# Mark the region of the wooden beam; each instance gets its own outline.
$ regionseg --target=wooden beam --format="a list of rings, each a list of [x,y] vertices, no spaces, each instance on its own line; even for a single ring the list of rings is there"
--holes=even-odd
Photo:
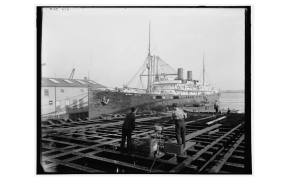
[[[134,164],[132,164],[120,161],[115,160],[102,157],[100,157],[92,155],[87,155],[83,157],[94,159],[101,161],[106,162],[113,164],[127,167],[143,171],[148,172],[150,167],[149,168],[142,166]],[[151,172],[158,173],[163,173],[164,171],[153,169],[153,171]]]
[[[205,133],[221,126],[223,124],[216,124],[214,125],[201,130],[199,130],[195,132],[188,135],[186,135],[186,140],[189,140],[195,137]]]
[[[80,129],[83,128],[83,129],[88,128],[96,126],[94,125],[100,125],[100,128],[106,127],[114,125],[119,125],[123,124],[123,120],[121,121],[111,123],[101,124],[101,122],[100,120],[98,124],[97,123],[91,124],[87,124],[74,127],[63,128],[47,129],[42,129],[42,133],[49,133],[60,132],[68,130]],[[136,119],[136,122],[140,122],[144,121],[149,120],[161,119],[163,117],[150,117],[148,118]]]
[[[231,167],[242,168],[243,169],[244,168],[244,164],[233,163],[231,162],[227,162],[224,164]]]
[[[244,139],[244,133],[239,139],[229,150],[224,156],[221,160],[220,159],[216,165],[215,163],[215,166],[208,172],[211,173],[218,173],[229,158],[240,144]]]
[[[209,164],[224,150],[224,147],[223,147],[212,157],[210,157],[212,158],[208,160],[197,172],[197,173],[201,173],[208,165]]]
[[[190,157],[181,163],[169,172],[172,173],[177,173],[181,170],[186,166],[190,164],[190,163],[198,158],[209,149],[217,143],[219,142],[234,131],[240,127],[244,124],[244,122],[238,125],[234,128],[230,130],[230,131],[226,133],[222,136],[211,143],[202,149],[194,155]]]
[[[226,116],[222,116],[224,117],[221,117],[212,121],[205,123],[208,125],[209,125],[216,122],[226,118]]]

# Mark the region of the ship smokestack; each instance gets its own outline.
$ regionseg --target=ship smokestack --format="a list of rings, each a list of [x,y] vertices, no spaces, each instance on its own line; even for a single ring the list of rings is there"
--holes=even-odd
[[[178,78],[179,80],[183,80],[183,68],[178,68]]]
[[[187,71],[187,80],[192,81],[193,80],[192,77],[192,71]]]

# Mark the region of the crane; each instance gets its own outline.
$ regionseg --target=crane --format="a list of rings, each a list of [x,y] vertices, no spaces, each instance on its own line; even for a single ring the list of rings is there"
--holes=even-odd
[[[73,68],[73,69],[69,78],[69,79],[73,79],[74,74],[75,72],[75,68]]]

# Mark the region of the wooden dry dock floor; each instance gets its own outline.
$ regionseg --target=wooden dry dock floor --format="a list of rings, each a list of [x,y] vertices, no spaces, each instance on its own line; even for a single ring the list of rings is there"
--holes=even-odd
[[[190,113],[186,122],[186,139],[190,142],[194,142],[193,146],[187,149],[183,155],[176,155],[163,152],[163,140],[159,143],[161,152],[155,159],[153,155],[146,155],[139,153],[131,156],[119,152],[121,137],[121,124],[124,122],[122,117],[107,120],[103,119],[99,120],[91,120],[72,122],[73,121],[66,122],[62,121],[55,124],[43,125],[40,146],[40,157],[41,163],[46,173],[142,173],[150,173],[150,168],[152,173],[184,173],[195,174],[199,173],[203,174],[210,173],[247,173],[245,166],[245,135],[244,114],[233,114],[229,116],[222,115],[218,116],[199,116],[199,114]],[[164,128],[162,134],[171,138],[175,142],[174,126],[173,122],[169,122],[170,117],[163,115],[147,115],[139,117],[136,121],[136,128],[133,134],[133,138],[139,138],[154,133],[153,125],[159,122]]]

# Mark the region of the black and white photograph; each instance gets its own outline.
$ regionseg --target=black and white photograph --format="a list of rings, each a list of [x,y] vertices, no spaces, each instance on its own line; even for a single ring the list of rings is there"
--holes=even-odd
[[[251,6],[83,6],[36,6],[37,48],[37,100],[36,174],[166,174],[221,175],[252,174],[251,100]]]

